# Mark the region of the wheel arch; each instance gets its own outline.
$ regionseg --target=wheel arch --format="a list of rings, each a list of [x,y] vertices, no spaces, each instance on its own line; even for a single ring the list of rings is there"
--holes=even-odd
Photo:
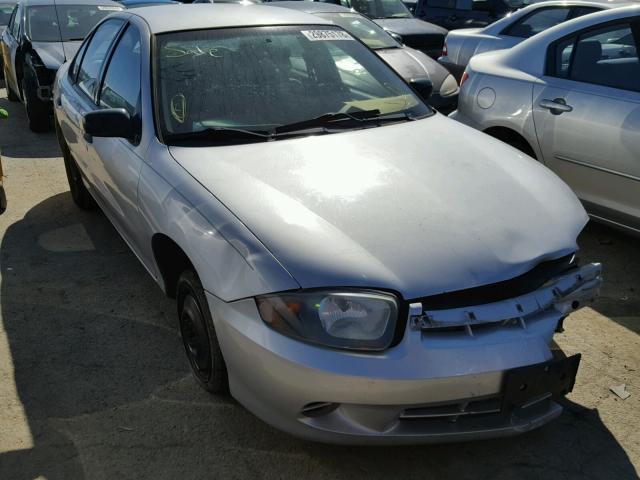
[[[526,154],[537,160],[539,159],[535,149],[531,143],[522,134],[511,128],[502,126],[493,126],[483,130],[483,132],[516,148]]]
[[[178,281],[181,273],[188,269],[192,269],[197,276],[197,272],[193,263],[189,257],[179,244],[170,237],[162,233],[157,233],[152,236],[151,242],[154,260],[156,264],[163,289],[166,295],[171,298],[176,298]]]

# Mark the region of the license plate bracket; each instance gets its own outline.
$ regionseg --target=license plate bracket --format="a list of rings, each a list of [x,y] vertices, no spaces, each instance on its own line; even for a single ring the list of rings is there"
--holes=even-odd
[[[572,391],[580,361],[581,355],[577,354],[570,357],[561,358],[541,363],[508,370],[505,374],[503,385],[503,394],[502,411],[507,413],[519,408],[525,408],[540,399],[551,398],[557,399]]]

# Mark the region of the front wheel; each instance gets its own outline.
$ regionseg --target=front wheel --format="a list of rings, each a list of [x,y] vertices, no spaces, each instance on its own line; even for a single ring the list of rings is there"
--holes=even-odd
[[[49,109],[47,103],[38,98],[37,89],[33,80],[29,80],[23,79],[22,84],[22,88],[25,104],[26,113],[29,127],[33,132],[40,133],[48,131],[50,127]]]
[[[181,274],[177,287],[178,314],[181,334],[192,372],[199,384],[206,390],[212,393],[228,393],[228,377],[226,365],[219,344],[203,288],[196,274],[190,269]]]

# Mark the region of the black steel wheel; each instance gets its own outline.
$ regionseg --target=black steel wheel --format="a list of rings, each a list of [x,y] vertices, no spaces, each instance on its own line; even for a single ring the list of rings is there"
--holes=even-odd
[[[215,331],[212,318],[202,286],[196,274],[191,270],[184,271],[178,281],[178,315],[181,335],[185,349],[193,374],[200,385],[206,390],[213,393],[228,393],[228,378],[226,366]]]

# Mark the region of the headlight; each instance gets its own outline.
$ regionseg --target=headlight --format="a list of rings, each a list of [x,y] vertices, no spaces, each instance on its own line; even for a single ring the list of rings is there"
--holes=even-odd
[[[393,341],[398,313],[397,301],[393,295],[372,291],[352,292],[330,291],[310,291],[278,294],[256,297],[256,301],[261,317],[266,324],[278,332],[293,338],[330,347],[358,350],[373,350],[377,351],[386,349]]]
[[[452,75],[448,75],[443,82],[440,87],[440,96],[447,96],[453,94],[458,88],[458,83]]]

